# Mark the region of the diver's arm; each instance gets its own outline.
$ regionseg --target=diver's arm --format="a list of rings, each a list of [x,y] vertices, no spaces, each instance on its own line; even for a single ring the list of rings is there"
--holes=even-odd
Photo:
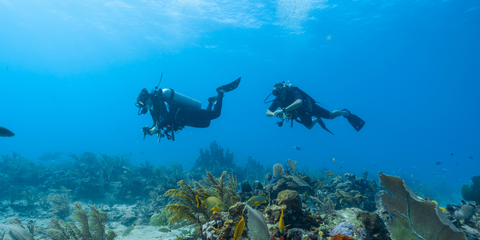
[[[295,101],[290,105],[283,110],[286,112],[292,111],[298,108],[302,105],[303,102],[302,99],[298,99]]]
[[[273,112],[269,109],[267,109],[266,116],[269,117],[273,117],[274,116],[274,112]]]

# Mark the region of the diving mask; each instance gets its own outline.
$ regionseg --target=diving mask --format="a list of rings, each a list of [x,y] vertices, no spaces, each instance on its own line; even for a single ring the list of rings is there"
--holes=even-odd
[[[149,98],[149,94],[147,89],[145,88],[141,90],[141,91],[137,97],[137,101],[135,104],[135,106],[139,108],[138,115],[142,114],[146,114],[148,112],[148,108],[146,104]]]
[[[272,91],[272,95],[277,96],[281,95],[283,92],[285,84],[283,83],[278,83],[274,85],[274,89]]]

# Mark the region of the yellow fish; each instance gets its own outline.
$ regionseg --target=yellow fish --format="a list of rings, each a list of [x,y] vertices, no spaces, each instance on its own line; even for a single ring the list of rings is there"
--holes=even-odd
[[[333,158],[333,161],[335,161],[335,158]]]
[[[431,201],[435,203],[438,205],[438,202],[434,200]]]
[[[226,208],[225,204],[219,199],[217,197],[211,196],[209,197],[203,201],[202,200],[202,204],[204,204],[205,208],[210,208],[208,209],[213,210],[213,213],[217,213],[216,212],[225,210]]]
[[[254,206],[260,206],[262,204],[267,203],[267,197],[263,196],[254,196],[252,197],[246,202],[248,205],[253,207]]]
[[[440,207],[439,208],[444,212],[448,211],[447,210],[446,208]]]
[[[281,211],[281,215],[279,221],[279,227],[280,233],[283,233],[285,229],[286,228],[289,226],[291,225],[289,225],[285,226],[285,224],[283,218],[284,214],[283,216],[283,208]]]
[[[413,177],[413,174],[410,176]]]
[[[197,203],[197,208],[201,207],[200,206],[200,203],[197,196],[195,194],[195,198]]]
[[[242,234],[245,226],[245,221],[243,215],[242,218],[237,225],[235,229],[234,236],[234,240],[238,240]]]

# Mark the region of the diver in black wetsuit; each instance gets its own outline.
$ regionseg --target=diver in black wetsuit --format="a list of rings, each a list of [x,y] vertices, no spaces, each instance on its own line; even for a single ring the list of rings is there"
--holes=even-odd
[[[218,118],[221,114],[224,93],[231,91],[237,88],[240,82],[241,77],[229,84],[221,86],[216,89],[218,95],[208,99],[209,104],[206,109],[201,109],[201,102],[176,92],[172,89],[164,89],[156,90],[149,94],[145,88],[138,94],[136,105],[139,109],[138,114],[146,114],[149,109],[153,120],[153,125],[151,128],[147,126],[142,129],[144,136],[158,134],[159,139],[165,137],[170,140],[175,140],[174,133],[180,131],[186,126],[201,128],[207,128],[210,124],[211,120]]]
[[[275,96],[275,98],[272,102],[271,106],[267,109],[266,116],[269,117],[275,116],[283,120],[277,123],[281,127],[285,118],[287,121],[292,120],[292,126],[293,124],[293,119],[299,122],[309,129],[313,128],[316,123],[319,123],[323,129],[333,134],[330,130],[327,129],[321,118],[328,119],[333,119],[340,116],[344,116],[354,128],[358,131],[362,128],[365,122],[357,116],[351,113],[347,109],[339,110],[329,111],[317,105],[315,100],[297,87],[287,83],[283,82],[274,85],[274,88],[271,94]]]

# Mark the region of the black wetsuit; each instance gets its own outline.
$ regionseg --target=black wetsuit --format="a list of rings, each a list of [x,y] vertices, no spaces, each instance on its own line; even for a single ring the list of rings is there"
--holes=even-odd
[[[299,118],[302,124],[307,127],[312,125],[312,117],[330,119],[330,111],[327,110],[317,105],[313,99],[305,93],[296,87],[292,87],[286,86],[287,95],[284,101],[279,96],[275,99],[269,108],[270,111],[274,112],[276,109],[281,108],[283,109],[289,106],[298,99],[302,99],[302,105],[296,109],[287,113],[292,114],[292,119]]]
[[[154,122],[154,126],[156,126],[160,129],[165,129],[167,132],[172,130],[175,131],[183,129],[183,127],[187,126],[199,128],[207,128],[210,124],[211,120],[218,118],[221,114],[224,93],[218,93],[216,103],[210,102],[206,109],[192,109],[171,103],[165,101],[159,97],[153,100],[153,110],[150,110],[151,115]]]

